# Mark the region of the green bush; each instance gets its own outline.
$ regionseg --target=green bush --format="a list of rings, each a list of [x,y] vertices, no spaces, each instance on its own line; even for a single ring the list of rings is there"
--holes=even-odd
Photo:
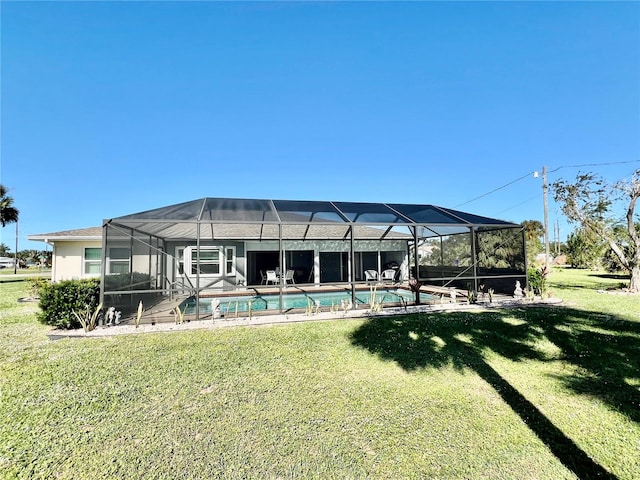
[[[538,269],[531,267],[528,271],[528,280],[529,288],[533,290],[534,294],[543,296],[546,292],[547,288],[546,284],[547,278],[547,272],[545,267]]]
[[[28,291],[31,298],[37,298],[41,289],[50,283],[49,279],[42,277],[32,277],[27,279]]]
[[[94,311],[99,304],[100,290],[100,279],[84,279],[82,280],[70,280],[43,285],[39,291],[40,300],[39,304],[41,311],[38,315],[38,319],[41,323],[65,329],[81,328],[81,325],[73,311],[79,312]]]
[[[147,274],[138,272],[132,272],[132,273],[105,275],[105,291],[108,292],[115,291],[138,290],[147,290],[150,288],[151,276]]]

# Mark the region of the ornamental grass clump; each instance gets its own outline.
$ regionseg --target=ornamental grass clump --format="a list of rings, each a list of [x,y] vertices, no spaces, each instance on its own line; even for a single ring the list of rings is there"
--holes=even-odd
[[[137,313],[135,321],[135,327],[138,328],[139,326],[143,311],[143,304],[142,299],[139,303],[137,311]]]
[[[182,324],[184,321],[184,312],[180,309],[179,305],[174,308],[174,320],[176,324]]]
[[[371,287],[370,288],[370,295],[369,302],[370,310],[373,312],[380,312],[382,309],[382,302],[377,299],[376,290],[377,290],[377,286],[373,286]]]
[[[92,314],[89,305],[87,305],[85,310],[82,313],[82,315],[78,314],[75,310],[72,310],[72,313],[79,322],[86,333],[94,330],[97,324],[102,308],[102,302],[96,308]]]

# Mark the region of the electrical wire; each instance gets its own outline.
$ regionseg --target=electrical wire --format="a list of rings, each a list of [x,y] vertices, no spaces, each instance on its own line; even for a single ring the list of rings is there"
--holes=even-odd
[[[535,172],[530,172],[512,181],[493,190],[465,202],[457,205],[452,208],[457,208],[487,196],[511,185],[530,176],[535,174]]]
[[[574,165],[568,165],[560,166],[552,170],[548,171],[548,173],[554,172],[564,168],[576,168],[596,166],[602,166],[615,165],[635,163],[640,163],[640,158],[635,160],[621,161],[613,162],[593,163]]]
[[[517,204],[500,211],[495,213],[495,215],[499,215],[503,213],[523,205],[530,202],[535,199],[539,199],[541,195],[535,195]]]
[[[565,168],[577,168],[599,166],[617,165],[635,163],[640,163],[640,159],[635,159],[635,160],[595,163],[589,163],[573,165],[562,165],[546,172],[548,173],[552,173]],[[490,195],[509,186],[537,173],[537,171],[532,171],[505,184],[492,190],[453,207],[453,208],[457,208],[473,202]],[[517,205],[509,208],[515,208]]]

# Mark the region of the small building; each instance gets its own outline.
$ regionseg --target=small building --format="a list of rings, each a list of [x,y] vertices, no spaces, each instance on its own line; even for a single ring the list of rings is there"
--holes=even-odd
[[[223,198],[204,198],[179,204],[105,220],[102,227],[29,236],[29,240],[41,240],[53,244],[53,280],[101,276],[101,296],[105,305],[113,305],[124,310],[133,308],[141,300],[147,305],[156,305],[169,300],[186,308],[185,298],[192,302],[196,318],[201,317],[201,305],[209,305],[212,298],[237,297],[251,297],[249,308],[261,306],[281,312],[287,309],[282,297],[294,291],[310,299],[308,291],[334,289],[349,293],[354,305],[358,303],[356,292],[374,281],[409,291],[410,278],[424,285],[477,291],[491,288],[496,292],[512,292],[516,281],[526,284],[525,245],[522,225],[431,205]],[[267,288],[278,298],[275,308],[260,296]]]
[[[9,268],[13,269],[15,265],[15,259],[10,257],[0,257],[0,269]]]

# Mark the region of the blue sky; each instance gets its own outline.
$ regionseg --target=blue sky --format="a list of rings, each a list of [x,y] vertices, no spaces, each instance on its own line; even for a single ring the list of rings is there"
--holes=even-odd
[[[44,248],[42,243],[27,242],[26,235],[100,225],[103,219],[208,196],[435,204],[517,222],[543,218],[542,182],[529,174],[547,165],[550,182],[591,170],[615,182],[640,167],[640,2],[335,2],[317,3],[259,2],[1,2],[1,183],[8,187],[20,214],[19,248]],[[560,221],[563,239],[570,231],[557,206],[550,201],[550,224]],[[14,248],[15,226],[4,227],[0,241]]]

